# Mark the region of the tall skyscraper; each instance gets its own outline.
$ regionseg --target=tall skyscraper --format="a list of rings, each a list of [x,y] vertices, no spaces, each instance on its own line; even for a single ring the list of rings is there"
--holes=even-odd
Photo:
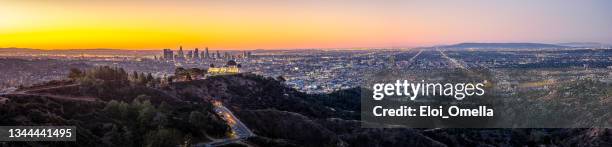
[[[227,59],[231,59],[231,57],[229,53],[228,52],[224,52],[224,58]]]
[[[210,59],[209,50],[207,46],[205,49],[205,57],[206,59]]]
[[[174,56],[173,51],[170,49],[163,49],[163,59],[166,60],[173,60]]]
[[[177,60],[184,60],[185,58],[184,53],[181,45],[179,48],[179,49],[177,57],[179,59],[174,59]]]
[[[186,59],[189,60],[193,60],[193,51],[188,51],[187,54]]]
[[[197,48],[195,48],[193,55],[193,60],[199,60],[200,58],[199,49]]]
[[[216,52],[217,55],[216,56],[217,59],[220,59],[221,57],[221,55],[218,49]]]
[[[205,55],[205,52],[201,52],[200,54],[202,54],[200,56],[202,61],[203,60],[207,59]]]

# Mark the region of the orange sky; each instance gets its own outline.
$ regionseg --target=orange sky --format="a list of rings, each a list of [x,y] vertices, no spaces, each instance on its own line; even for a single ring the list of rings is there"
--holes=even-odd
[[[609,12],[599,11],[598,3],[576,4],[553,5],[548,8],[513,2],[502,2],[494,3],[483,1],[464,3],[450,1],[443,3],[423,2],[388,1],[376,3],[369,1],[354,1],[350,3],[342,1],[224,1],[214,2],[190,1],[174,2],[140,1],[132,2],[110,1],[83,2],[66,0],[58,2],[31,2],[12,1],[0,3],[0,47],[17,47],[47,49],[77,49],[92,48],[147,49],[174,48],[182,44],[185,48],[208,47],[219,49],[247,49],[312,48],[401,47],[406,47],[466,42],[492,42],[496,41],[519,42],[607,41],[611,41]],[[589,10],[584,14],[572,14],[573,7],[585,7]],[[590,26],[584,26],[580,23],[590,23]],[[570,15],[556,16],[561,13]]]

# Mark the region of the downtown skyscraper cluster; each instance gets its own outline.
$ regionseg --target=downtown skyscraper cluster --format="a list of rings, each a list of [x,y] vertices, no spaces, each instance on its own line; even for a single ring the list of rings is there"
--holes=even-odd
[[[180,62],[189,61],[193,61],[216,60],[220,60],[222,59],[229,60],[241,58],[251,58],[252,56],[251,52],[243,51],[242,54],[233,54],[229,52],[223,52],[223,54],[218,50],[214,53],[210,53],[209,49],[207,46],[203,52],[202,52],[197,48],[193,49],[195,50],[184,51],[182,46],[179,46],[179,48],[176,52],[170,49],[163,49],[163,54],[161,58],[159,58],[160,60],[169,61]]]

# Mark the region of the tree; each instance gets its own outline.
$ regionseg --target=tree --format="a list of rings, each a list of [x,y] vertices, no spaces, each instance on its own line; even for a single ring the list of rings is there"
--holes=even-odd
[[[287,80],[281,75],[279,75],[276,79],[281,82],[285,82]]]
[[[141,73],[140,72],[139,79],[140,83],[143,84],[141,83],[146,83],[146,75],[143,73],[145,72]]]
[[[149,87],[154,87],[156,84],[155,79],[150,72],[149,74],[148,72],[146,79],[147,83],[145,84]]]
[[[135,98],[134,99],[132,102],[132,105],[140,106],[142,103],[146,103],[145,102],[150,100],[151,98],[152,97],[145,94],[141,94],[139,95]],[[148,102],[149,104],[151,103],[149,102]]]
[[[139,79],[138,74],[137,70],[136,72],[135,70],[132,75],[133,77],[131,78],[135,81],[137,81]]]
[[[129,116],[130,112],[130,106],[129,104],[124,102],[120,102],[119,105],[120,119],[122,120],[126,120],[128,119],[130,115]]]
[[[177,146],[182,138],[177,130],[171,129],[158,129],[160,130],[148,132],[145,136],[145,146],[148,147],[162,147]]]
[[[205,125],[202,124],[207,124],[207,116],[200,112],[196,111],[192,111],[189,116],[189,123],[190,123],[196,126],[200,129],[204,129]]]
[[[128,103],[111,100],[111,101],[107,103],[107,104],[103,110],[106,113],[112,118],[120,120],[125,120],[129,118],[130,118],[130,106]]]
[[[103,85],[106,87],[117,87],[124,86],[129,82],[128,80],[128,76],[123,69],[115,67],[113,68],[106,66],[101,66],[88,70],[87,72],[83,72],[82,77],[81,83],[88,83],[98,85]],[[100,88],[99,92],[105,92],[105,88]]]
[[[76,68],[71,68],[69,72],[68,77],[69,78],[73,80],[75,80],[83,77],[84,75],[82,71]]]
[[[154,79],[151,73],[148,73],[146,78],[147,80],[147,82],[149,82],[153,80]]]
[[[108,102],[103,110],[103,111],[107,113],[112,117],[118,117],[120,115],[120,111],[119,108],[120,102],[119,102],[115,100],[110,100],[112,101]]]
[[[165,113],[171,113],[172,109],[171,106],[164,101],[162,101],[160,105],[158,107],[159,111]]]
[[[174,76],[167,77],[167,80],[165,80],[169,83],[168,84],[173,82],[175,78]]]
[[[175,69],[175,75],[180,75],[184,73],[185,73],[185,69],[181,67],[179,67]]]
[[[185,75],[185,79],[188,81],[191,81],[192,79],[191,75],[188,73]]]
[[[155,108],[148,106],[144,106],[146,107],[142,107],[142,108],[139,112],[137,119],[139,123],[144,125],[145,126],[149,126],[151,122],[155,116],[157,112],[156,112]]]
[[[111,130],[111,131],[105,133],[103,138],[101,139],[107,144],[114,146],[132,146],[133,144],[132,139],[131,141],[132,135],[132,134],[130,130],[126,127],[121,127],[114,124],[113,123]]]
[[[155,125],[159,128],[164,128],[169,126],[170,125],[170,121],[169,117],[165,114],[157,112],[156,111],[154,118],[153,116],[153,121],[154,125]]]
[[[203,74],[204,71],[198,68],[191,68],[190,71],[193,75],[194,74],[198,75]]]

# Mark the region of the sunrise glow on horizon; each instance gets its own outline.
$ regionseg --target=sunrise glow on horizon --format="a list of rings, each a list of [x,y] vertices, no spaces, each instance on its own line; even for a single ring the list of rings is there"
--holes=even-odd
[[[98,1],[94,2],[67,1],[55,2],[24,2],[18,1],[0,2],[0,47],[17,47],[43,49],[77,49],[100,48],[127,49],[150,49],[175,48],[180,45],[188,48],[207,47],[222,49],[280,49],[303,48],[359,48],[408,47],[425,46],[466,42],[534,42],[551,43],[574,42],[591,42],[612,43],[612,14],[608,9],[612,2],[603,0],[585,1],[557,0],[529,1],[509,1],[449,1],[441,2],[419,1],[275,1],[220,1],[150,2],[146,1],[132,2],[113,1],[109,2]]]

